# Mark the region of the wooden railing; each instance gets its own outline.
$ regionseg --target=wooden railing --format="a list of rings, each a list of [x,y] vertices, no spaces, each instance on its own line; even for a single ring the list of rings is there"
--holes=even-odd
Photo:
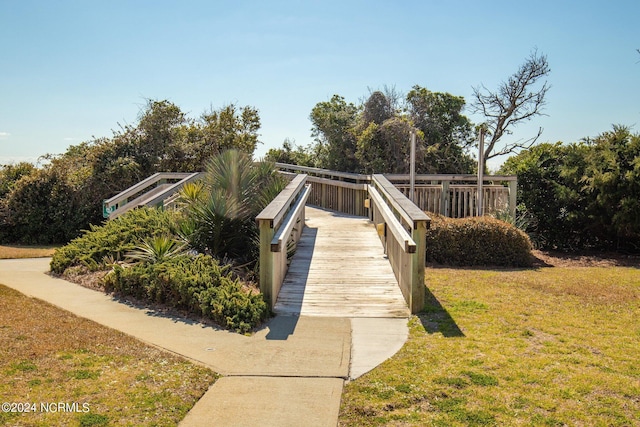
[[[371,183],[368,187],[369,197],[369,217],[379,231],[380,237],[402,293],[412,313],[417,313],[424,308],[425,298],[424,277],[426,253],[426,231],[430,224],[430,218],[405,196],[390,182],[382,175],[373,175]]]
[[[372,178],[368,175],[332,171],[321,169],[280,163],[276,163],[276,167],[282,172],[286,174],[293,174],[302,173],[307,174],[309,183],[311,184],[311,192],[308,202],[309,204],[353,215],[362,216],[367,216],[363,201],[367,198],[367,186]]]
[[[191,182],[200,178],[203,173],[177,173],[166,172],[162,173],[156,173],[142,181],[132,186],[109,199],[103,201],[103,217],[112,219],[120,215],[129,210],[144,206],[155,207],[160,206],[164,207],[164,202],[172,195],[178,192],[186,183]]]
[[[284,174],[306,173],[311,187],[310,204],[344,213],[361,216],[367,216],[363,201],[367,198],[367,185],[371,184],[373,178],[369,175],[340,172],[281,163],[276,163],[276,167]],[[460,218],[477,215],[477,175],[452,175],[434,174],[432,175],[417,175],[415,180],[414,195],[414,202],[421,210],[455,218]],[[517,176],[501,176],[489,175],[484,178],[485,185],[483,186],[485,214],[508,210],[515,218],[517,182]],[[409,175],[384,174],[386,178],[407,197],[410,198]]]
[[[460,218],[477,215],[477,175],[417,175],[414,188],[414,202],[421,210],[435,213],[454,218]],[[483,187],[484,203],[484,214],[489,214],[501,211],[508,211],[515,219],[516,206],[517,176],[506,176],[490,175],[485,177]],[[409,175],[385,175],[389,181],[407,197],[411,199],[409,179]]]
[[[264,299],[271,308],[274,306],[288,268],[288,253],[289,243],[294,244],[298,242],[305,224],[305,205],[311,191],[310,185],[307,184],[307,175],[299,174],[294,177],[285,188],[256,218],[260,234],[260,287]]]

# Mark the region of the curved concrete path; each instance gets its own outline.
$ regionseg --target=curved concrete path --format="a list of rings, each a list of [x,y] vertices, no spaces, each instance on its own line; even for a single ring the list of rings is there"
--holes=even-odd
[[[270,426],[298,426],[302,422],[308,426],[336,426],[344,380],[358,377],[393,355],[402,347],[408,335],[407,319],[360,319],[282,316],[275,317],[251,337],[244,336],[184,319],[166,316],[148,309],[131,306],[102,293],[47,275],[50,258],[19,260],[0,260],[0,283],[32,297],[36,297],[73,313],[126,333],[142,341],[178,354],[209,367],[223,376],[208,391],[179,425],[184,426],[214,425],[219,426],[255,425]]]

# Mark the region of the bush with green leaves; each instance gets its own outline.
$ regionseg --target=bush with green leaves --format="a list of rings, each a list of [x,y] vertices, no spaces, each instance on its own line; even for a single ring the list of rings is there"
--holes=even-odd
[[[531,243],[527,235],[512,224],[490,217],[473,217],[457,219],[448,218],[437,214],[428,213],[432,220],[430,228],[427,232],[427,241],[426,245],[427,261],[458,266],[476,266],[483,265],[513,267],[526,267],[532,265]]]
[[[518,200],[532,216],[533,226],[529,231],[534,231],[542,249],[576,250],[593,249],[611,249],[636,252],[640,251],[640,134],[631,132],[629,128],[622,126],[614,126],[612,131],[605,132],[595,138],[572,144],[539,144],[508,159],[501,169],[501,173],[518,175]]]
[[[260,295],[244,290],[241,280],[233,278],[227,266],[221,266],[218,261],[207,255],[201,254],[194,256],[185,253],[165,258],[158,262],[143,261],[129,266],[115,265],[110,273],[105,276],[104,281],[105,289],[123,295],[128,295],[151,302],[159,303],[205,316],[220,325],[241,333],[248,332],[268,316],[268,307]]]
[[[68,268],[74,266],[84,266],[91,270],[97,270],[105,267],[105,257],[112,261],[124,259],[126,254],[133,251],[145,241],[159,237],[172,236],[178,236],[178,230],[174,213],[151,208],[142,208],[130,211],[115,219],[106,222],[100,226],[93,226],[81,236],[55,251],[50,264],[51,270],[56,273],[61,274]]]

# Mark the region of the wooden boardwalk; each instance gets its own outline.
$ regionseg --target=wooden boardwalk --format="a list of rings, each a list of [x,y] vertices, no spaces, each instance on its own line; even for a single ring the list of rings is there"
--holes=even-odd
[[[308,316],[345,317],[408,317],[410,313],[376,231],[367,218],[354,216],[306,206],[306,225],[274,307],[275,312],[281,314],[299,314]]]

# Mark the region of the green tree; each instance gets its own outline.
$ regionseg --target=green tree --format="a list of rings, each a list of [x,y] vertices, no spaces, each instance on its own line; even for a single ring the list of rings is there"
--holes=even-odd
[[[371,121],[358,135],[356,156],[360,165],[360,171],[366,173],[408,173],[410,161],[410,147],[409,140],[412,127],[405,117],[396,116],[386,119],[381,125]],[[417,155],[418,160],[423,157],[423,151],[418,146]]]
[[[464,98],[447,93],[433,92],[416,84],[407,95],[407,101],[409,116],[415,127],[421,132],[422,158],[422,164],[417,168],[422,173],[472,173],[475,162],[465,151],[474,143],[473,126],[469,119],[462,114],[465,104]]]
[[[265,161],[292,164],[312,167],[316,166],[311,148],[306,148],[298,146],[292,141],[286,138],[283,143],[282,148],[273,148],[268,151],[265,156]]]
[[[322,102],[315,105],[310,115],[312,125],[312,134],[316,142],[316,153],[318,166],[322,168],[350,172],[358,172],[358,164],[355,156],[356,148],[356,137],[353,130],[356,124],[358,109],[354,104],[346,102],[342,96],[334,95],[330,101]]]
[[[516,174],[518,178],[518,202],[533,218],[534,229],[526,230],[533,233],[532,239],[542,249],[552,249],[575,250],[588,245],[589,234],[585,232],[587,221],[586,208],[579,182],[584,170],[585,146],[577,144],[565,145],[559,142],[554,144],[547,143],[539,144],[521,152],[517,155],[506,160],[500,171],[506,174]]]
[[[256,146],[260,123],[257,110],[251,107],[237,108],[233,104],[204,114],[200,121],[191,120],[174,104],[168,101],[149,100],[140,114],[138,124],[122,127],[109,138],[99,138],[69,147],[62,155],[46,155],[50,163],[46,167],[17,179],[21,172],[3,168],[3,174],[17,175],[8,180],[0,179],[0,185],[8,184],[0,197],[0,239],[4,241],[21,241],[33,243],[64,242],[75,237],[90,224],[99,224],[103,220],[100,209],[103,200],[112,196],[156,172],[163,171],[195,172],[203,170],[208,158],[226,148],[234,147],[251,154]]]
[[[206,160],[214,155],[230,149],[236,149],[251,154],[255,151],[258,143],[258,131],[261,125],[258,110],[252,107],[247,106],[240,108],[233,104],[229,104],[217,110],[212,110],[202,115],[199,123],[202,134],[202,140],[200,143],[200,159]]]
[[[395,114],[391,99],[390,101],[385,94],[380,91],[374,91],[364,103],[362,115],[362,121],[367,124],[373,123],[379,125],[381,125],[385,121],[393,117]]]
[[[26,162],[22,162],[15,164],[0,165],[0,200],[10,192],[17,181],[24,176],[29,175],[37,170],[33,164]]]
[[[462,113],[465,104],[463,98],[444,93],[432,92],[419,86],[415,86],[406,96],[406,110],[398,107],[398,95],[395,90],[373,91],[360,107],[345,102],[343,97],[336,95],[328,102],[318,103],[312,111],[311,118],[314,126],[312,135],[316,138],[316,154],[319,167],[355,172],[378,172],[409,173],[410,133],[414,127],[418,129],[417,168],[418,173],[465,173],[473,171],[474,161],[465,151],[473,141],[472,124]]]
[[[609,240],[618,248],[632,245],[640,250],[640,135],[631,133],[629,127],[619,126],[614,126],[612,131],[605,132],[594,139],[585,141],[589,148],[586,159],[587,167],[581,181],[584,183],[584,190],[590,201],[590,210],[596,226],[601,230],[602,238]]]

